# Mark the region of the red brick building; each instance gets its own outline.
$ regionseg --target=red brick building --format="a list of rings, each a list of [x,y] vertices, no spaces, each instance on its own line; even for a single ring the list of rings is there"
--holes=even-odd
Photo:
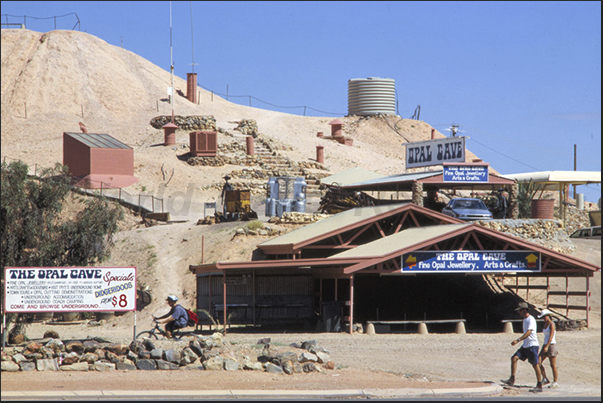
[[[63,132],[63,164],[69,167],[69,172],[77,181],[80,186],[88,188],[104,188],[108,187],[121,188],[129,186],[139,181],[134,175],[134,160],[133,149],[127,145],[107,134]]]

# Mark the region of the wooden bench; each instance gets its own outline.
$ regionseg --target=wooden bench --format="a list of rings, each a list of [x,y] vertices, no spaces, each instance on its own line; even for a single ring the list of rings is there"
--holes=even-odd
[[[427,324],[431,324],[456,323],[456,334],[466,334],[464,322],[465,324],[466,320],[464,319],[446,319],[444,320],[413,320],[391,321],[367,321],[367,328],[366,333],[371,334],[375,333],[374,325],[383,325],[387,326],[394,325],[408,325],[406,324],[418,325],[418,334],[428,334]]]

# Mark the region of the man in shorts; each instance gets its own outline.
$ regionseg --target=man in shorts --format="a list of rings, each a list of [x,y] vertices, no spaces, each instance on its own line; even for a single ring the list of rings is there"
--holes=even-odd
[[[530,391],[537,392],[542,392],[542,377],[540,369],[538,356],[539,350],[539,345],[536,332],[536,321],[534,317],[529,314],[529,307],[527,303],[521,302],[515,310],[523,319],[523,334],[517,339],[512,341],[510,345],[514,346],[520,342],[523,342],[521,347],[515,353],[511,358],[511,374],[510,378],[501,382],[513,386],[515,382],[515,377],[518,360],[528,361],[533,367],[536,374],[537,386]]]

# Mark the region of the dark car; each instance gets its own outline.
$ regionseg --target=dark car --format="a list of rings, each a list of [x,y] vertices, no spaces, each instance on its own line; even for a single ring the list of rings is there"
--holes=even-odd
[[[570,238],[578,238],[597,239],[601,239],[601,226],[593,226],[595,227],[590,227],[579,229],[574,232],[570,235]]]
[[[469,198],[455,198],[450,200],[446,206],[442,210],[443,214],[463,220],[489,220],[493,218],[493,216],[483,201],[479,199]]]

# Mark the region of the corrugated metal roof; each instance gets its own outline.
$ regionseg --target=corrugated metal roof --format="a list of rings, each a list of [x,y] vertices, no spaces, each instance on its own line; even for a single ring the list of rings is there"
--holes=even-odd
[[[259,247],[266,246],[292,244],[296,244],[314,238],[318,235],[328,233],[374,216],[385,213],[405,205],[409,203],[402,203],[400,204],[395,204],[378,206],[362,207],[352,209],[342,212],[330,217],[308,225],[267,241],[259,245]]]
[[[520,182],[527,182],[531,181],[536,184],[547,186],[547,189],[552,189],[557,190],[560,183],[569,184],[582,185],[590,183],[601,183],[601,171],[540,171],[542,172],[519,173],[517,174],[501,175],[502,177]]]
[[[464,227],[471,225],[471,223],[463,223],[459,224],[453,224],[412,228],[407,229],[398,233],[391,235],[340,253],[326,259],[345,258],[363,258],[383,256],[404,248],[430,240],[430,239],[440,237]]]
[[[364,187],[376,185],[393,184],[403,182],[411,182],[415,181],[429,177],[440,175],[443,173],[443,170],[438,170],[436,171],[432,171],[417,173],[403,174],[399,174],[377,178],[365,181],[358,182],[347,185],[347,186],[352,187]]]
[[[357,167],[320,179],[321,184],[343,186],[364,181],[373,180],[373,179],[382,178],[382,175],[376,173],[365,169],[360,167]]]
[[[92,148],[109,148],[128,149],[132,149],[127,145],[107,134],[81,133],[66,132],[66,134]]]

